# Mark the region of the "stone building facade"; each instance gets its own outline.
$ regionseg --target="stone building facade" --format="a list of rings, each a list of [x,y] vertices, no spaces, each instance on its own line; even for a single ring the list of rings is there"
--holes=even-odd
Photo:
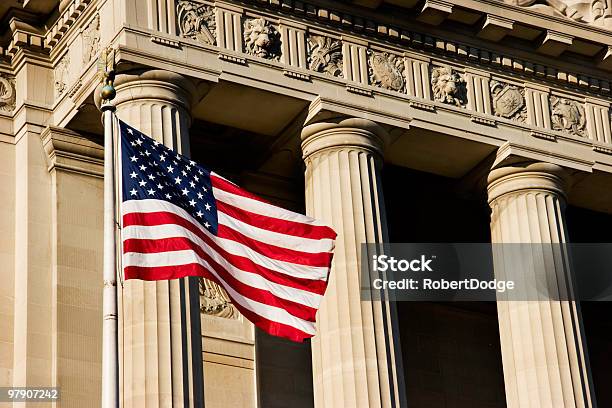
[[[263,407],[581,407],[612,406],[608,365],[612,359],[612,331],[607,306],[563,301],[484,304],[403,304],[361,301],[359,275],[361,242],[476,242],[521,243],[606,242],[612,227],[612,135],[611,127],[612,5],[609,0],[582,1],[414,0],[2,0],[0,10],[0,386],[60,386],[62,391],[61,407],[96,407],[100,401],[101,345],[103,145],[99,106],[98,58],[103,49],[115,50],[118,117],[177,151],[190,156],[279,205],[328,221],[339,233],[330,284],[318,317],[318,334],[310,343],[294,344],[262,334],[237,312],[224,292],[209,281],[124,282],[119,286],[120,406],[126,407]],[[560,283],[571,273],[556,257],[536,271]]]

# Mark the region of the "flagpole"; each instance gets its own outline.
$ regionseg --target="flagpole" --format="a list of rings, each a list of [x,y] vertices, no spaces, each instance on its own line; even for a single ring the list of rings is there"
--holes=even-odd
[[[103,344],[102,357],[102,408],[119,408],[118,390],[119,386],[118,357],[118,336],[116,258],[115,213],[114,147],[113,132],[113,114],[116,108],[111,102],[116,93],[113,85],[114,75],[114,56],[111,51],[104,50],[102,55],[104,67],[101,71],[104,83],[101,92],[104,132],[104,245],[103,272],[103,327],[102,340]]]

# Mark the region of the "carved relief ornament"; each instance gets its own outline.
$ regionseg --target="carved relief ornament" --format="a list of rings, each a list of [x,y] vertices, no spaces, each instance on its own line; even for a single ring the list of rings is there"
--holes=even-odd
[[[281,50],[280,32],[266,20],[262,18],[245,19],[243,35],[245,48],[245,53],[263,58],[276,60],[280,60]]]
[[[65,91],[67,86],[70,58],[68,54],[65,54],[60,60],[54,70],[54,84],[57,95],[61,95]]]
[[[90,62],[92,58],[96,55],[99,49],[100,43],[100,22],[99,15],[95,15],[93,20],[89,24],[83,31],[82,35],[83,43],[83,63],[86,64]]]
[[[323,72],[332,76],[339,77],[343,77],[343,65],[342,44],[340,40],[333,39],[329,37],[318,35],[309,35],[307,43],[307,50],[308,54],[307,59],[309,69],[318,72]]]
[[[368,49],[368,65],[370,82],[375,85],[389,90],[402,91],[405,86],[405,80],[403,75],[404,67],[404,63],[402,58],[386,52],[376,52]]]
[[[494,80],[490,82],[493,109],[494,115],[509,119],[514,119],[522,122],[526,122],[527,110],[524,93],[524,89]]]
[[[467,102],[465,86],[466,82],[461,75],[451,68],[447,66],[437,67],[432,69],[432,76],[431,81],[434,100],[445,103],[452,104],[459,106],[464,106]]]
[[[180,36],[193,39],[204,44],[216,45],[216,24],[214,8],[211,6],[186,0],[179,0],[177,4],[177,14]]]
[[[16,92],[14,83],[13,79],[0,75],[0,111],[11,112],[15,109],[16,99]]]
[[[552,126],[554,130],[563,131],[579,136],[585,136],[586,119],[584,107],[577,101],[552,96],[551,99],[551,116]]]
[[[200,308],[201,313],[217,317],[237,319],[240,313],[237,310],[232,304],[230,299],[224,289],[214,282],[204,278],[199,278]]]

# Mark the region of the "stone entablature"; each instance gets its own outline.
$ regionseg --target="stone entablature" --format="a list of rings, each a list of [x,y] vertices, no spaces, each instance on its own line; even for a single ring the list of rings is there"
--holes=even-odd
[[[306,18],[317,22],[312,26],[329,29],[339,35],[349,32],[366,37],[368,41],[394,43],[402,48],[430,51],[485,66],[490,65],[496,68],[555,83],[560,85],[578,88],[580,92],[591,92],[604,95],[611,94],[610,81],[605,75],[596,76],[583,73],[585,66],[576,65],[572,70],[536,61],[531,61],[491,49],[447,38],[424,34],[429,30],[421,26],[416,28],[394,26],[388,23],[302,2],[282,2],[278,0],[252,1],[259,7],[267,7],[274,15],[267,16],[272,20],[289,14],[302,20]],[[220,2],[212,3],[190,0],[175,0],[175,10],[153,10],[152,15],[164,12],[166,24],[159,25],[158,19],[146,27],[173,37],[176,32],[183,37],[240,52],[237,48],[240,42],[247,43],[248,39],[234,38],[232,32],[224,29],[236,25],[236,17],[246,24],[248,20],[256,20],[246,18],[244,4],[238,7]],[[44,38],[44,46],[50,50],[57,45],[91,0],[75,0],[47,32]],[[532,52],[558,56],[576,36],[548,30],[543,38],[536,41],[541,44]],[[500,18],[488,16],[478,36],[482,38],[499,37]],[[167,45],[179,47],[181,42],[158,36],[151,40]],[[604,52],[596,60],[603,63],[611,52]],[[607,43],[601,43],[602,48],[612,47],[612,42],[608,33]],[[431,13],[435,5],[429,1],[425,8]],[[293,33],[289,30],[278,34],[287,37]],[[296,38],[297,42],[304,42],[303,38]],[[501,2],[499,7],[510,7]],[[246,27],[241,27],[239,32],[244,32]],[[578,24],[570,20],[569,24]],[[275,29],[273,24],[268,28]],[[605,68],[607,64],[599,65]]]
[[[470,44],[422,33],[430,31],[421,26],[419,32],[413,28],[394,26],[385,22],[299,1],[291,2],[279,0],[251,1],[258,7],[269,8],[274,15],[267,15],[271,19],[289,15],[314,20],[313,27],[329,29],[337,35],[346,34],[347,30],[375,42],[394,43],[403,49],[422,50],[444,55],[449,58],[463,59],[481,65],[516,73],[565,86],[577,88],[579,92],[588,92],[605,95],[610,94],[610,80],[604,75],[598,77],[581,73],[584,67],[576,66],[574,71],[527,60]],[[246,18],[249,10],[221,2],[211,3],[189,0],[175,0],[175,10],[151,10],[150,15],[163,13],[165,17],[149,23],[146,27],[173,37],[176,32],[183,37],[229,49],[233,51],[252,53],[244,46],[239,50],[240,42],[247,44],[249,39],[233,38],[233,34],[224,28],[236,25],[236,18],[249,25],[257,18]],[[51,50],[60,44],[73,25],[81,25],[80,30],[85,34],[91,34],[93,21],[81,22],[77,21],[93,0],[72,0],[63,8],[63,12],[44,34],[44,48]],[[19,46],[42,46],[41,35],[21,29],[13,33],[13,40],[6,49],[8,55],[13,55]],[[549,31],[545,36],[539,49],[559,49],[558,45],[568,41],[564,33]],[[418,19],[430,23],[433,15],[445,14],[438,1],[427,1]],[[498,28],[504,25],[489,14],[481,32],[477,36],[486,38],[499,36]],[[309,48],[302,37],[291,39],[290,35],[303,35],[303,31],[284,28],[278,35],[285,38],[303,49]],[[180,42],[158,36],[151,40],[167,45],[180,47]],[[276,59],[287,53],[289,45],[279,41]],[[303,67],[306,63],[291,61],[291,56],[287,55],[281,59],[293,66]],[[83,44],[84,52],[92,57],[91,45]],[[92,39],[99,41],[101,37],[93,35],[84,35],[88,41]],[[275,30],[275,25],[270,22],[264,29]],[[447,4],[450,13],[453,8],[452,2]],[[375,17],[383,20],[385,15],[381,13]],[[251,29],[241,26],[240,33]],[[500,2],[499,7],[505,7],[510,7]],[[99,7],[100,2],[92,2]],[[129,26],[133,22],[125,21]]]
[[[252,68],[260,66],[275,70],[294,80],[293,87],[298,93],[308,83],[319,81],[338,86],[363,98],[381,95],[404,99],[410,108],[433,113],[441,109],[461,117],[468,115],[472,122],[489,127],[512,124],[513,128],[522,127],[533,137],[552,141],[566,137],[592,140],[595,150],[609,154],[612,142],[610,110],[610,80],[604,76],[596,77],[568,71],[425,34],[409,29],[402,29],[364,18],[304,3],[267,0],[252,6],[240,3],[176,0],[172,11],[164,8],[139,11],[146,19],[136,19],[136,15],[126,14],[126,21],[109,23],[103,16],[115,13],[117,5],[104,1],[72,0],[45,36],[53,67],[55,107],[68,97],[77,105],[83,102],[95,79],[92,65],[101,45],[112,39],[116,47],[130,52],[119,52],[120,57],[130,59],[131,45],[124,47],[134,35],[147,40],[158,48],[142,48],[140,62],[173,54],[178,60],[193,61],[188,55],[215,55],[221,60]],[[252,78],[257,80],[259,74],[254,71]],[[69,112],[67,105],[59,110]],[[429,32],[425,26],[420,31]]]
[[[320,23],[304,24],[300,22],[219,2],[212,3],[181,0],[176,3],[180,41],[172,41],[179,47],[187,42],[209,48],[214,44],[219,45],[218,58],[243,65],[253,58],[279,62],[285,75],[298,80],[310,81],[313,75],[322,73],[354,93],[370,97],[376,88],[413,97],[412,107],[435,111],[434,101],[474,111],[473,121],[495,127],[497,121],[505,119],[544,129],[544,133],[534,132],[534,136],[555,140],[554,132],[589,138],[600,143],[611,143],[609,101],[583,95],[609,95],[610,81],[545,66],[413,32],[395,30],[385,26],[368,25],[368,21],[338,14],[338,23],[347,28],[359,28],[365,33],[371,32],[378,41],[368,41],[363,38],[349,36]],[[328,23],[335,20],[334,14],[305,6],[303,13]],[[296,12],[299,3],[281,4],[279,10]],[[563,85],[568,91],[540,85],[536,82]],[[381,35],[398,41],[392,45],[379,39]]]
[[[113,37],[120,58],[131,59],[131,38],[147,39],[150,45],[139,50],[140,62],[175,54],[177,60],[215,57],[253,70],[252,77],[255,81],[262,72],[254,70],[259,65],[276,71],[291,79],[288,86],[299,92],[313,82],[323,81],[328,86],[339,86],[352,93],[367,106],[370,98],[380,95],[406,101],[406,124],[411,121],[409,109],[433,113],[442,111],[478,124],[482,134],[490,133],[486,128],[522,128],[525,133],[541,140],[555,141],[561,138],[573,143],[582,138],[591,143],[595,151],[611,154],[610,80],[561,71],[556,68],[506,56],[411,31],[395,30],[388,26],[377,26],[342,13],[337,24],[333,13],[319,12],[322,8],[298,10],[299,2],[272,7],[267,3],[258,3],[270,9],[241,7],[235,3],[175,0],[174,19],[163,24],[151,11],[147,13],[155,24],[148,20],[140,21],[142,28],[132,24],[114,25],[119,32],[111,32],[102,15],[112,12],[100,7],[114,7],[111,3],[94,1],[80,12],[80,19],[67,29],[51,49],[56,110],[66,112],[81,104],[96,80],[92,62],[101,46]],[[74,12],[85,3],[75,0],[74,4],[65,9],[64,14]],[[269,73],[259,79],[265,84]],[[211,63],[200,60],[208,68]],[[444,125],[447,119],[437,118]]]

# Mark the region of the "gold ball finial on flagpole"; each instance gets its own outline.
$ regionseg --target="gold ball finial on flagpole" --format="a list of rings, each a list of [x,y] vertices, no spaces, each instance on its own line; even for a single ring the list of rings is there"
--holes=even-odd
[[[98,63],[98,70],[102,83],[104,84],[100,92],[100,96],[102,100],[102,107],[110,105],[110,101],[116,96],[116,91],[114,87],[115,71],[115,52],[113,48],[108,47],[102,50]]]
[[[105,101],[109,101],[113,99],[116,95],[116,91],[112,83],[105,83],[100,93],[101,94],[101,98]]]

